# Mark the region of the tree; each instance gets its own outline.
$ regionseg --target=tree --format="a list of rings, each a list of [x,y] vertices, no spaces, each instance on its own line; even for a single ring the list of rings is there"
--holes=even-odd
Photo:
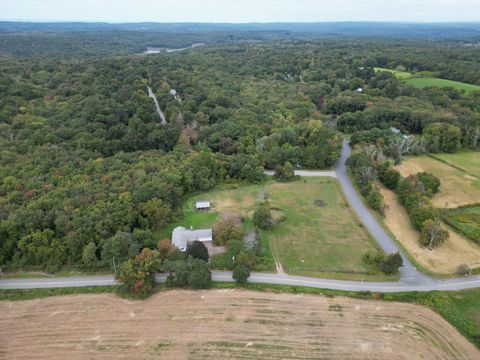
[[[190,287],[196,289],[203,289],[211,287],[211,272],[208,263],[200,259],[196,259],[189,256],[187,260],[166,261],[164,268],[169,273],[166,284],[170,287]]]
[[[285,162],[285,163],[283,167],[279,165],[275,168],[275,171],[274,176],[277,180],[282,181],[289,181],[295,178],[294,168],[293,166],[289,161]]]
[[[154,230],[159,230],[169,222],[171,217],[171,207],[158,198],[154,198],[144,203],[140,204],[139,208],[142,213],[147,219],[150,227]]]
[[[155,284],[155,273],[159,270],[160,264],[158,253],[146,248],[142,250],[142,252],[133,259],[128,259],[122,264],[118,280],[122,285],[125,291],[133,297],[142,299],[147,297],[152,291]]]
[[[89,242],[83,249],[82,254],[82,262],[83,266],[87,269],[91,269],[95,267],[97,263],[98,260],[96,254],[96,246],[93,242]]]
[[[168,255],[172,248],[172,243],[170,239],[162,239],[164,240],[160,240],[157,245],[157,249],[159,253],[161,259],[164,260]]]
[[[200,241],[193,241],[192,243],[188,244],[186,252],[187,256],[191,256],[194,258],[200,259],[206,262],[208,262],[209,258],[209,255],[208,250],[204,244]]]
[[[240,284],[245,284],[250,276],[250,270],[246,266],[240,265],[236,265],[233,271],[233,275],[232,276],[235,281]]]
[[[140,248],[140,245],[134,241],[133,235],[131,233],[123,232],[117,232],[116,234],[105,242],[102,248],[101,256],[104,264],[109,267],[112,267],[112,259],[113,257],[119,264],[127,259],[134,257],[138,252]]]
[[[237,215],[229,214],[225,214],[218,220],[213,224],[213,240],[216,245],[225,245],[227,241],[232,240],[240,240],[243,235],[241,228],[241,219]]]
[[[444,242],[448,239],[449,235],[447,231],[442,228],[440,220],[436,219],[429,219],[424,222],[423,227],[419,241],[421,245],[426,247],[430,250]]]
[[[403,266],[403,259],[399,252],[387,255],[381,264],[381,269],[385,274],[390,275],[395,273],[398,272],[400,267]]]
[[[257,207],[254,212],[253,217],[253,221],[255,225],[256,226],[261,229],[270,229],[273,225],[273,220],[271,211],[270,206],[268,201],[265,201],[265,202],[258,206]]]

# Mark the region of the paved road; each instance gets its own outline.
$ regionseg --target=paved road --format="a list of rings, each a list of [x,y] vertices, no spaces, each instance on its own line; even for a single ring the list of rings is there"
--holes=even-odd
[[[459,278],[440,280],[431,278],[417,271],[403,254],[404,265],[401,269],[401,279],[397,282],[368,282],[313,278],[280,274],[252,273],[249,281],[253,283],[265,283],[312,287],[338,290],[357,291],[391,292],[412,291],[457,290],[480,287],[480,275]],[[396,243],[392,240],[361,200],[347,174],[345,163],[351,152],[348,142],[344,141],[341,156],[334,171],[295,171],[298,176],[330,176],[338,178],[349,202],[361,221],[374,237],[385,252],[390,253],[399,251]],[[113,285],[117,284],[112,276],[90,276],[88,277],[56,278],[6,279],[0,280],[0,289],[45,288],[94,286],[107,285]],[[213,272],[212,277],[214,281],[233,281],[232,277],[230,272]],[[156,279],[162,283],[165,279],[165,275],[159,274]],[[273,173],[268,171],[266,173],[270,175]]]
[[[368,282],[313,278],[280,274],[252,273],[249,282],[311,287],[337,290],[356,291],[389,292],[414,291],[451,290],[457,290],[480,287],[480,275],[462,278],[442,280],[435,280],[428,284],[413,284],[402,280],[398,282]],[[53,288],[76,287],[118,285],[112,276],[90,276],[88,277],[56,278],[9,279],[0,280],[0,289],[20,289],[43,288]],[[223,272],[215,271],[212,275],[213,281],[233,282],[232,276],[230,272]],[[160,283],[165,281],[165,274],[158,274],[156,280]]]

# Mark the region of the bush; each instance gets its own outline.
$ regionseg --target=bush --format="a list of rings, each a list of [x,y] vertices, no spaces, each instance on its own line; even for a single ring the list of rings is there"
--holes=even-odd
[[[256,226],[261,229],[270,229],[273,225],[273,220],[271,210],[268,201],[265,201],[264,203],[258,206],[255,210],[253,217],[253,221],[255,225]]]
[[[401,177],[400,173],[396,170],[390,167],[382,173],[379,173],[379,178],[382,183],[389,189],[394,190],[396,189],[401,178]]]
[[[422,206],[412,209],[410,213],[410,216],[412,224],[417,230],[422,231],[424,224],[427,220],[435,221],[435,220],[438,216],[435,209],[430,205],[425,205],[427,206]]]
[[[439,192],[441,184],[439,179],[432,174],[425,172],[420,172],[422,173],[417,173],[417,175],[418,179],[422,182],[429,195],[432,196],[437,193]]]
[[[380,268],[385,274],[389,275],[394,274],[398,272],[400,267],[403,266],[403,259],[399,252],[396,253],[387,255],[384,260],[381,264]]]
[[[190,257],[185,261],[178,260],[176,261],[167,261],[164,268],[169,272],[166,283],[167,287],[189,287],[195,289],[203,289],[211,287],[211,272],[207,262]]]
[[[441,228],[441,224],[439,220],[435,219],[436,220],[428,220],[424,222],[423,227],[419,241],[422,246],[427,247],[431,250],[433,248],[437,246],[447,240],[450,234],[445,230]]]
[[[289,162],[287,161],[282,168],[279,164],[275,169],[274,177],[278,180],[281,181],[290,181],[294,179],[295,177],[294,169],[293,165]]]
[[[232,240],[240,240],[243,235],[241,228],[241,221],[240,217],[232,214],[228,214],[223,216],[213,224],[213,233],[214,243],[221,246],[226,244],[227,241]]]
[[[245,284],[250,276],[250,270],[246,266],[240,265],[236,265],[233,271],[233,278],[237,283],[241,284]]]
[[[388,275],[392,275],[399,271],[399,269],[403,264],[403,260],[401,256],[398,252],[393,254],[390,254],[386,256],[384,254],[380,253],[373,254],[368,252],[363,255],[363,260],[366,264],[375,266],[379,270]]]
[[[187,245],[187,251],[186,249],[187,256],[191,256],[194,258],[200,259],[206,262],[208,262],[209,258],[208,250],[204,244],[200,241],[193,241],[193,242]]]

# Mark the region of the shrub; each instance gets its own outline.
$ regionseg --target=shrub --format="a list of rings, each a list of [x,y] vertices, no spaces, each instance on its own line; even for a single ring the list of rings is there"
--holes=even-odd
[[[449,236],[449,234],[446,230],[442,229],[440,221],[438,219],[432,220],[429,219],[424,222],[422,231],[419,240],[421,245],[430,249],[430,250],[435,247],[447,240]]]
[[[236,265],[233,271],[233,278],[237,283],[241,284],[245,284],[250,276],[250,270],[246,266],[240,265]]]
[[[169,272],[166,283],[167,287],[189,287],[195,289],[203,289],[211,287],[211,272],[208,263],[200,259],[197,259],[190,257],[185,261],[178,260],[176,261],[167,261],[164,267],[165,270]]]
[[[439,179],[432,174],[425,172],[420,172],[422,173],[417,173],[417,175],[418,179],[422,182],[429,195],[432,196],[437,193],[439,192],[441,184]]]
[[[289,162],[287,161],[282,168],[279,164],[275,169],[274,177],[278,180],[281,181],[289,181],[294,179],[295,178],[294,169],[293,165]]]
[[[390,275],[398,272],[400,267],[403,266],[403,259],[399,252],[396,253],[387,255],[384,260],[381,264],[380,268],[385,274]]]
[[[385,171],[383,173],[379,173],[379,176],[380,180],[388,189],[395,190],[397,187],[401,177],[400,173],[396,170],[390,167]]]
[[[186,252],[187,256],[191,256],[194,258],[200,259],[206,262],[208,262],[209,258],[208,250],[204,244],[200,241],[193,241],[192,243],[188,244]]]
[[[435,221],[436,217],[437,219],[437,214],[434,208],[430,205],[425,205],[427,206],[423,206],[412,209],[410,213],[410,216],[412,224],[417,230],[421,231],[423,228],[424,223],[428,220]]]
[[[241,220],[239,216],[230,214],[226,214],[214,223],[213,228],[213,233],[214,243],[217,245],[225,245],[227,241],[232,240],[240,240],[243,235],[241,228]]]
[[[273,220],[271,210],[268,201],[265,201],[264,203],[258,206],[255,210],[253,217],[253,221],[255,225],[256,226],[261,229],[270,229],[273,225]]]

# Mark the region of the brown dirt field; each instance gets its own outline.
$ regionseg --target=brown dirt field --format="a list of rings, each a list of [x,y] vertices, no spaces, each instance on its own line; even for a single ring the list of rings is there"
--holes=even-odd
[[[423,267],[435,273],[442,274],[454,274],[459,265],[466,263],[471,264],[480,261],[480,247],[472,242],[462,237],[449,228],[450,238],[443,244],[431,251],[425,248],[420,247],[418,243],[419,232],[414,229],[404,207],[400,203],[395,193],[387,189],[382,187],[381,191],[388,209],[385,214],[384,223],[417,262]]]
[[[459,334],[460,333],[433,311],[416,305],[344,298],[333,298],[311,295],[277,294],[235,290],[186,291],[163,291],[142,302],[123,300],[112,294],[61,296],[43,299],[13,302],[1,302],[0,355],[5,359],[214,359],[404,359],[480,359],[480,351]]]
[[[435,207],[442,208],[452,208],[476,202],[480,199],[480,187],[478,179],[448,165],[442,162],[426,156],[407,157],[396,169],[405,177],[420,172],[426,171],[431,173],[438,177],[441,181],[440,192],[433,197],[432,201]]]

